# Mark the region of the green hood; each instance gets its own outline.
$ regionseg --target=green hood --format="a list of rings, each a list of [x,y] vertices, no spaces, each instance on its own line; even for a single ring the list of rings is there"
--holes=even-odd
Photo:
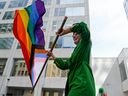
[[[81,23],[76,23],[72,25],[74,26],[73,27],[71,31],[76,33],[79,34],[80,34],[82,30],[81,31],[82,27],[80,24]]]

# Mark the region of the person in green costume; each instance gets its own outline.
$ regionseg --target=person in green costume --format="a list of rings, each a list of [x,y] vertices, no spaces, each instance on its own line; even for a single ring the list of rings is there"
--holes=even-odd
[[[48,55],[52,57],[54,60],[54,64],[55,62],[56,66],[63,70],[69,69],[69,73],[68,73],[66,85],[65,92],[65,96],[95,96],[95,84],[93,74],[90,65],[90,58],[91,46],[92,44],[90,38],[90,32],[88,28],[86,23],[82,22],[74,24],[73,25],[73,26],[63,30],[59,35],[58,33],[56,34],[61,36],[72,32],[73,32],[73,39],[76,46],[70,58],[65,61],[61,58],[56,58],[53,54],[52,52],[48,52]]]

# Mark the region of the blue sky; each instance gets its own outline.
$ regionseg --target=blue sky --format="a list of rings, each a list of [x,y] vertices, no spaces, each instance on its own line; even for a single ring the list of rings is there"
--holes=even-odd
[[[124,0],[89,0],[90,24],[90,29],[92,37],[92,56],[95,57],[117,57],[123,48],[128,48],[128,19],[127,19],[123,5]]]

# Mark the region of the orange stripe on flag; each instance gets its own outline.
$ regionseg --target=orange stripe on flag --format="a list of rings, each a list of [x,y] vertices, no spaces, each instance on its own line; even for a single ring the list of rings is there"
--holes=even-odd
[[[31,43],[30,39],[26,39],[30,37],[29,36],[27,30],[26,28],[25,30],[25,27],[23,23],[25,20],[23,18],[22,14],[20,14],[24,12],[24,10],[19,10],[21,11],[16,10],[15,16],[16,16],[14,20],[13,29],[14,34],[15,36],[19,41],[21,46],[25,61],[26,61],[27,67],[29,71],[30,74],[30,61],[29,63],[30,58],[31,46],[30,47]]]

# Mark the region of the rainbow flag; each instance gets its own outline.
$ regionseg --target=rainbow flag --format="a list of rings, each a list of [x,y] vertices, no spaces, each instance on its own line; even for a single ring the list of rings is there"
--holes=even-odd
[[[40,0],[37,0],[29,6],[25,8],[20,10],[16,10],[15,13],[14,21],[13,26],[13,32],[15,37],[16,37],[20,44],[22,51],[27,67],[30,78],[32,82],[33,87],[35,83],[37,78],[38,78],[40,72],[35,71],[35,68],[37,71],[37,65],[42,66],[38,63],[41,63],[43,67],[43,63],[44,64],[46,57],[47,59],[46,52],[44,49],[45,43],[43,30],[42,32],[41,28],[43,25],[42,16],[45,14],[46,10],[44,4],[44,2]],[[45,54],[46,55],[41,55],[41,54]],[[40,51],[37,51],[38,50]]]

